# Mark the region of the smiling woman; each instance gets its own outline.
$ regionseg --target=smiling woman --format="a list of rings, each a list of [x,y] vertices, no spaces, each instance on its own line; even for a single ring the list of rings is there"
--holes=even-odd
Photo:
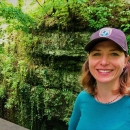
[[[107,90],[108,89],[112,90],[116,90],[118,89],[120,85],[119,82],[119,78],[123,70],[124,67],[125,69],[128,60],[123,51],[119,51],[121,50],[117,44],[112,41],[109,40],[101,42],[94,46],[90,53],[88,57],[89,65],[89,70],[90,72],[96,80],[96,84],[101,87],[102,85],[104,89],[104,83],[106,83],[106,87],[108,86]],[[113,85],[108,85],[111,84]],[[113,83],[115,84],[112,84]]]
[[[129,58],[128,53],[128,48],[125,35],[121,30],[113,28],[103,28],[91,35],[90,41],[85,47],[85,51],[89,52],[87,59],[83,65],[82,70],[81,82],[84,89],[82,92],[80,92],[75,102],[74,108],[70,119],[69,126],[68,130],[110,130],[114,129],[115,130],[123,130],[121,129],[129,130],[130,126],[130,103],[129,90],[130,68]]]

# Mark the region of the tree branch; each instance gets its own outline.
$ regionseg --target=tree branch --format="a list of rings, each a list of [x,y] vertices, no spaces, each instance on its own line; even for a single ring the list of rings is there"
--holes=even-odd
[[[36,0],[37,3],[42,7],[42,5],[38,2],[40,1]]]

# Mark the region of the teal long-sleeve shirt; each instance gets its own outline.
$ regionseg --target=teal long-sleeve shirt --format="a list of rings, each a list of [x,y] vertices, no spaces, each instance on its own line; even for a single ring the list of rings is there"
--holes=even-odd
[[[75,103],[74,107],[70,120],[68,130],[130,130],[130,97],[128,96],[123,96],[122,98],[115,102],[108,104],[104,104],[96,101],[94,97],[86,92],[87,91],[81,91],[77,97]]]

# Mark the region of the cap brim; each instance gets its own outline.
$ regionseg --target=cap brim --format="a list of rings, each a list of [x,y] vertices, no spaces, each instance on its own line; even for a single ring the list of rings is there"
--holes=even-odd
[[[84,49],[86,50],[84,51],[90,52],[93,47],[100,42],[107,41],[105,40],[110,40],[114,42],[121,48],[122,48],[123,51],[127,51],[123,49],[125,48],[122,47],[117,43],[113,40],[107,37],[101,37],[96,39],[95,39],[91,41],[86,45]]]
[[[102,42],[106,40],[112,40],[110,39],[105,37],[101,37],[96,39],[95,39],[89,42],[85,47],[85,51],[90,52],[91,50],[97,43]]]

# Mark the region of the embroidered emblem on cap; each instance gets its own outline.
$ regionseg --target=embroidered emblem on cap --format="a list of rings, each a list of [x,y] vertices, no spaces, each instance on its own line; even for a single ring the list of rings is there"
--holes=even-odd
[[[104,28],[100,30],[99,35],[101,37],[107,37],[111,35],[112,31],[112,29],[110,28]]]

